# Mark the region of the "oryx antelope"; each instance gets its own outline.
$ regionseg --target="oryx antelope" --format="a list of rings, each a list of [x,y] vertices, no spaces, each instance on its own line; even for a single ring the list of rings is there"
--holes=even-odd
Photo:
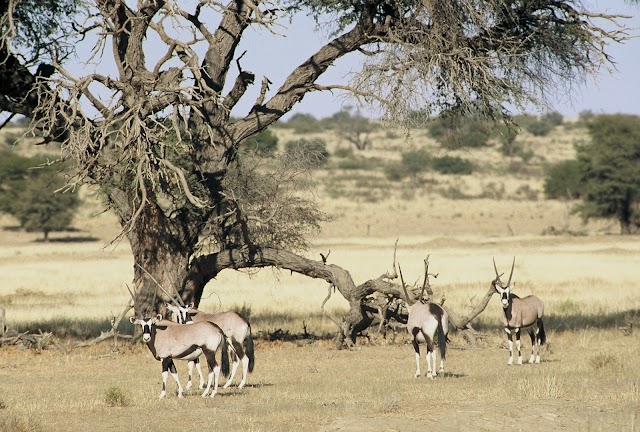
[[[206,397],[213,383],[213,389],[210,395],[213,399],[218,389],[220,370],[225,377],[229,375],[228,346],[227,339],[223,332],[217,325],[207,322],[196,323],[189,325],[180,324],[167,320],[163,320],[161,314],[154,317],[130,317],[130,323],[142,325],[143,338],[154,357],[162,363],[162,378],[163,382],[160,398],[164,398],[166,394],[166,382],[170,371],[178,387],[178,397],[183,397],[183,390],[173,360],[176,359],[190,361],[196,359],[203,353],[207,360],[209,372],[207,386],[201,396]],[[217,364],[215,356],[217,351],[222,346],[221,367]]]
[[[415,351],[416,365],[415,378],[421,376],[420,365],[420,343],[426,343],[427,352],[425,356],[427,368],[427,378],[433,379],[436,375],[436,353],[434,348],[435,340],[434,338],[437,332],[437,342],[440,353],[440,364],[439,373],[444,374],[444,361],[446,357],[446,347],[448,331],[448,316],[446,312],[440,305],[430,302],[424,302],[423,297],[425,289],[428,284],[428,261],[425,259],[425,281],[418,301],[414,301],[408,294],[401,270],[399,265],[402,286],[404,291],[409,313],[406,326],[409,333],[411,334],[413,347]]]
[[[232,383],[240,363],[242,361],[242,378],[237,388],[242,389],[246,383],[248,373],[252,372],[254,368],[254,347],[250,323],[241,315],[233,311],[229,311],[215,314],[202,312],[195,308],[193,303],[186,305],[180,305],[176,303],[173,304],[167,303],[167,308],[173,312],[173,320],[180,323],[199,322],[210,322],[219,326],[230,340],[233,349],[230,351],[232,358],[232,363],[231,372],[229,378],[222,388],[228,388]],[[201,371],[197,362],[196,364],[200,377],[202,386],[203,379]],[[190,380],[191,382],[191,372],[193,367],[190,362],[189,368]]]
[[[527,331],[530,337],[532,345],[532,349],[529,363],[540,363],[540,353],[541,347],[546,341],[546,335],[544,329],[542,317],[544,312],[544,305],[542,301],[535,296],[531,295],[521,298],[511,292],[512,289],[511,284],[515,262],[515,256],[514,258],[508,282],[505,287],[500,279],[501,274],[499,274],[496,266],[495,259],[493,261],[496,278],[492,281],[492,285],[500,296],[504,314],[503,319],[504,329],[508,337],[509,355],[508,364],[513,365],[513,335],[515,332],[516,340],[516,348],[518,352],[517,364],[522,365],[521,343],[520,339],[522,330]]]

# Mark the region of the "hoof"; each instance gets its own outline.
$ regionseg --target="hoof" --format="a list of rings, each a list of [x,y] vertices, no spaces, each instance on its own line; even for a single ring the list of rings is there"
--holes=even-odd
[[[185,386],[185,390],[190,390],[192,386],[192,383],[190,382]]]
[[[224,384],[223,389],[227,389],[231,384],[231,382],[228,382]]]
[[[213,399],[216,394],[216,392],[212,392],[210,396],[210,398],[212,398]]]

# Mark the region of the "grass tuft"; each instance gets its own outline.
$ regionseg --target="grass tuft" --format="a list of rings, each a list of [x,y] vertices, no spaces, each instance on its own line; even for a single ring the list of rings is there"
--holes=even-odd
[[[110,406],[115,407],[123,407],[131,405],[130,397],[120,388],[116,386],[110,386],[105,392],[105,403]]]
[[[555,375],[554,375],[544,373],[538,376],[533,376],[524,378],[520,378],[517,382],[518,393],[527,399],[533,400],[552,399],[557,399],[562,397],[564,393],[564,386],[561,380]]]

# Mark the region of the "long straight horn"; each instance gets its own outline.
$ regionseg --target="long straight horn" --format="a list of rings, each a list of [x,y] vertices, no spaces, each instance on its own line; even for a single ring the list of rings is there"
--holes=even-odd
[[[136,265],[148,275],[152,280],[169,298],[175,305],[179,307],[181,306],[170,293],[167,292],[162,286],[154,277],[153,275],[142,266],[140,264],[136,263]],[[157,289],[156,291],[155,289],[153,301],[155,305],[155,297],[157,293]],[[184,306],[184,304],[181,305]]]
[[[400,265],[398,262],[398,268],[400,275],[402,285],[405,295],[406,301],[410,307],[411,306],[416,303],[410,298],[406,289],[406,285],[404,281],[403,276]]]
[[[429,256],[428,254],[425,260],[424,259],[425,267],[425,272],[423,284],[421,292],[418,301],[422,301],[424,293],[425,290],[428,285],[428,274],[429,260]]]
[[[130,295],[132,299],[134,307],[134,314],[135,316],[135,312],[139,310],[137,306],[137,303],[136,298],[134,294],[128,284],[125,284]],[[138,312],[139,314],[141,313],[139,312]]]
[[[158,283],[158,286],[168,297],[177,307],[181,307],[181,304],[177,302],[175,298],[166,290],[160,285]]]
[[[183,308],[186,307],[186,306],[178,291],[175,287],[176,286],[172,286],[176,294],[176,298],[180,304]]]
[[[508,282],[507,281],[507,286],[510,286],[512,278],[514,268],[515,264],[515,256],[514,256],[512,264],[512,266]]]
[[[496,276],[496,280],[500,280],[499,279],[501,275],[499,275],[495,261],[495,257],[493,257],[493,263]]]

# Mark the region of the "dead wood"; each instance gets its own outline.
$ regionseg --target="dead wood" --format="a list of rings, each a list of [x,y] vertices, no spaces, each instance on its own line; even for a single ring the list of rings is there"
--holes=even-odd
[[[5,346],[16,346],[27,349],[33,349],[37,351],[40,351],[53,348],[57,349],[66,354],[69,352],[54,338],[52,333],[39,331],[39,333],[30,333],[27,331],[19,333],[11,329],[6,329],[4,336],[0,337],[0,347]]]

